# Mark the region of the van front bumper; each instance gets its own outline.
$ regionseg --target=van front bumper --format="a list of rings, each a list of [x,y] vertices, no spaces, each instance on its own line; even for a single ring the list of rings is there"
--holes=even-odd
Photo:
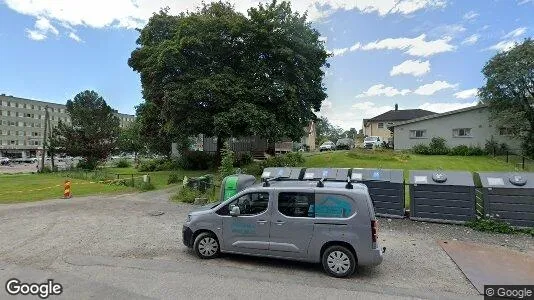
[[[188,247],[190,248],[194,245],[191,244],[193,243],[192,239],[193,233],[191,229],[188,226],[184,225],[183,228],[182,232],[183,244]]]

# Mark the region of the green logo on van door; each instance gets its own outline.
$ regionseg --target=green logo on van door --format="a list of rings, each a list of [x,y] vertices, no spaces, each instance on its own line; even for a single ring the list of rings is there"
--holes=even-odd
[[[315,217],[332,218],[345,218],[349,217],[352,213],[351,206],[347,199],[335,197],[331,196],[332,197],[327,197],[317,202],[315,208]]]

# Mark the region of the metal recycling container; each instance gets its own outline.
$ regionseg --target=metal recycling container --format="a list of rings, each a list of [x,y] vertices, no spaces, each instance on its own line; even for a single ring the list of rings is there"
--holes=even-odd
[[[255,183],[256,179],[253,175],[241,174],[237,174],[235,175],[231,175],[224,178],[221,185],[220,196],[220,200],[222,201],[226,200],[235,195],[241,191]]]
[[[398,218],[404,217],[405,208],[404,175],[403,170],[381,169],[375,169],[353,168],[351,174],[351,182],[364,183],[367,187],[373,203],[376,215],[380,216]]]
[[[265,168],[261,176],[261,180],[278,178],[284,180],[299,180],[302,178],[303,168],[276,167],[271,167],[273,168]]]
[[[347,182],[349,178],[349,173],[350,169],[346,168],[309,168],[305,170],[302,180],[318,180],[323,179],[326,181],[343,181]]]
[[[468,172],[440,171],[410,171],[409,175],[410,191],[410,218],[416,220],[461,224],[473,219],[477,216],[475,208],[476,203],[474,182],[472,174]]]
[[[483,192],[484,206],[484,214],[518,227],[534,227],[534,173],[492,173],[480,172],[476,174],[480,177]]]

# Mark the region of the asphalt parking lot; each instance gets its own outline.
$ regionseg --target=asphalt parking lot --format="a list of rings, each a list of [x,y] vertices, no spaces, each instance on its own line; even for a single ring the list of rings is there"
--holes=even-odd
[[[404,297],[429,298],[477,298],[477,292],[438,244],[438,240],[454,239],[485,243],[510,248],[534,255],[534,243],[531,237],[524,235],[505,235],[474,232],[467,227],[396,220],[380,219],[381,225],[379,236],[382,246],[387,247],[384,262],[379,267],[359,269],[357,274],[347,279],[337,279],[326,276],[318,265],[232,255],[213,260],[200,260],[181,243],[181,225],[192,205],[169,203],[170,190],[146,193],[112,196],[100,196],[17,204],[0,205],[0,279],[3,285],[7,279],[15,277],[28,282],[52,278],[64,286],[64,292],[58,299],[114,298],[135,299],[158,298],[175,299],[184,297],[237,298],[248,298],[262,295],[266,298],[304,298],[308,299],[331,298],[366,298],[375,297],[396,299]],[[159,210],[165,214],[157,216],[150,214]],[[0,299],[8,296],[2,288]]]

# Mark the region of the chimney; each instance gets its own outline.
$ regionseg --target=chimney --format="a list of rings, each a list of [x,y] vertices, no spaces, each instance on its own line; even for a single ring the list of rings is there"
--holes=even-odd
[[[398,111],[398,104],[395,104],[395,111]]]

